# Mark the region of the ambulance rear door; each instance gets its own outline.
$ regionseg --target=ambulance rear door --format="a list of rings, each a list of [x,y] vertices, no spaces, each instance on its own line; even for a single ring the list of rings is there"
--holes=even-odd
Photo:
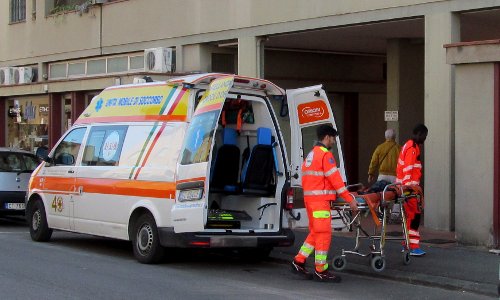
[[[176,201],[172,209],[172,224],[176,233],[189,232],[198,232],[204,230],[207,219],[208,185],[209,181],[208,179],[213,145],[215,138],[215,134],[222,108],[227,95],[233,84],[234,76],[225,76],[212,81],[209,87],[201,99],[188,126],[177,166],[176,191]]]
[[[336,130],[337,128],[331,106],[322,85],[318,85],[304,88],[287,90],[286,93],[289,112],[291,131],[291,186],[296,187],[301,186],[301,166],[305,156],[313,147],[314,143],[317,139],[316,134],[316,128],[322,124],[331,124]],[[336,144],[332,150],[344,181],[346,183],[346,177],[342,149],[339,137],[337,137]]]

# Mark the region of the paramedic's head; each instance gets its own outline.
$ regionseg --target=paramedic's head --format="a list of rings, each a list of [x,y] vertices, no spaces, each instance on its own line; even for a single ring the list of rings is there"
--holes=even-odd
[[[385,139],[390,141],[394,141],[396,136],[394,129],[387,129],[385,132]]]
[[[422,144],[425,142],[428,132],[428,128],[423,124],[417,124],[413,130],[413,140],[418,144]]]
[[[324,145],[329,149],[335,144],[336,138],[338,135],[338,133],[332,126],[324,124],[325,125],[320,125],[317,129],[317,135],[318,141],[322,143]]]

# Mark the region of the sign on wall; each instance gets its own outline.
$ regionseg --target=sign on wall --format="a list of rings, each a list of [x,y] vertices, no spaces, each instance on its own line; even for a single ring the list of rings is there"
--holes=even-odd
[[[385,121],[398,121],[398,111],[385,111],[385,115],[384,117]]]

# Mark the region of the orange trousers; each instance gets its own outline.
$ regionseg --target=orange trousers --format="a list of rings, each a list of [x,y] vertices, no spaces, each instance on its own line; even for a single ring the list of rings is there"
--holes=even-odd
[[[315,252],[315,267],[317,271],[321,272],[328,269],[327,256],[331,241],[332,234],[330,208],[330,201],[307,201],[307,198],[305,204],[309,220],[309,233],[304,243],[295,257],[295,260],[300,263],[304,263],[309,255]]]
[[[404,204],[404,208],[406,216],[407,225],[409,237],[409,249],[415,249],[419,248],[420,238],[419,229],[421,214],[421,210],[417,198],[409,198]]]

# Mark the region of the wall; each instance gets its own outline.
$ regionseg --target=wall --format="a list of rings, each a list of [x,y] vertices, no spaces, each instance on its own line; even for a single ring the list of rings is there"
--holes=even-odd
[[[455,118],[456,123],[455,128],[455,181],[460,184],[455,185],[455,209],[456,231],[457,237],[460,241],[473,244],[492,245],[493,177],[493,124],[494,119],[493,108],[494,101],[493,63],[456,65],[455,106],[456,111]]]

